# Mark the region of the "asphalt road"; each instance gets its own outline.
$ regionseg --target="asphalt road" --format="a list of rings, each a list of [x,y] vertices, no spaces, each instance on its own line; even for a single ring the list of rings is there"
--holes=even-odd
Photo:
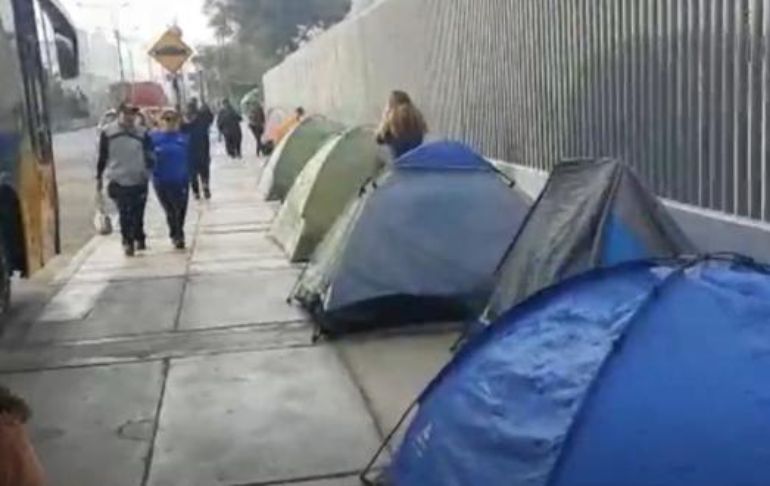
[[[54,146],[59,192],[62,252],[65,256],[76,253],[93,235],[92,222],[95,192],[95,172],[97,149],[97,132],[95,127],[76,131],[57,134],[54,138]]]

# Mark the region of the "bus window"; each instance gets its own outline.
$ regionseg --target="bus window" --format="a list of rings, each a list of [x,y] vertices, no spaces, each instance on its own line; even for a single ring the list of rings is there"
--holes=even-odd
[[[57,68],[59,76],[63,79],[71,79],[76,78],[79,74],[79,68],[78,43],[77,34],[73,26],[74,25],[65,12],[57,3],[58,0],[37,0],[41,9],[47,20],[53,35],[52,43],[57,62]]]
[[[40,162],[46,163],[52,160],[52,142],[46,110],[46,94],[45,90],[46,82],[41,59],[37,24],[36,3],[28,0],[12,0],[16,32],[16,38],[21,68],[25,102],[27,127],[32,145]]]
[[[18,130],[20,126],[19,116],[22,112],[22,99],[19,91],[20,81],[18,66],[18,56],[15,49],[15,33],[13,27],[13,18],[10,3],[6,0],[0,0],[0,67],[0,84],[3,88],[0,94],[0,132],[13,132]]]

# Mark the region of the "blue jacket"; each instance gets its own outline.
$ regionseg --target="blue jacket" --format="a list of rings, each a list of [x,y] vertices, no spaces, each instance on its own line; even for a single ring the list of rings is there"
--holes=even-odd
[[[157,131],[150,134],[153,146],[153,151],[156,159],[153,171],[153,177],[156,182],[163,183],[187,183],[189,180],[189,170],[190,144],[189,136],[181,132],[163,132]]]

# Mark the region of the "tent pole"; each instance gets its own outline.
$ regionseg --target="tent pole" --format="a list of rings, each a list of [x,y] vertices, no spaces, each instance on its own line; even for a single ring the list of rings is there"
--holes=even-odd
[[[379,448],[361,473],[359,477],[362,483],[368,486],[378,486],[378,483],[369,480],[367,476],[372,470],[375,464],[382,454],[392,441],[395,435],[402,427],[406,420],[419,403],[419,395],[410,405],[385,439],[384,439]]]

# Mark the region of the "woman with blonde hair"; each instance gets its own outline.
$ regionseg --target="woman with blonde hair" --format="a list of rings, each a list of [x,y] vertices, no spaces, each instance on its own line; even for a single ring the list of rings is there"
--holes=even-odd
[[[382,120],[376,136],[377,143],[387,145],[391,150],[395,159],[421,145],[428,130],[427,125],[420,110],[413,104],[408,94],[397,90],[392,92],[384,111]]]
[[[181,130],[182,116],[174,109],[170,108],[163,111],[161,115],[162,129],[151,133],[155,160],[153,171],[153,181],[157,197],[166,214],[169,231],[169,236],[175,248],[181,250],[185,248],[185,239],[184,228],[187,210],[189,195],[191,152],[190,136]]]

